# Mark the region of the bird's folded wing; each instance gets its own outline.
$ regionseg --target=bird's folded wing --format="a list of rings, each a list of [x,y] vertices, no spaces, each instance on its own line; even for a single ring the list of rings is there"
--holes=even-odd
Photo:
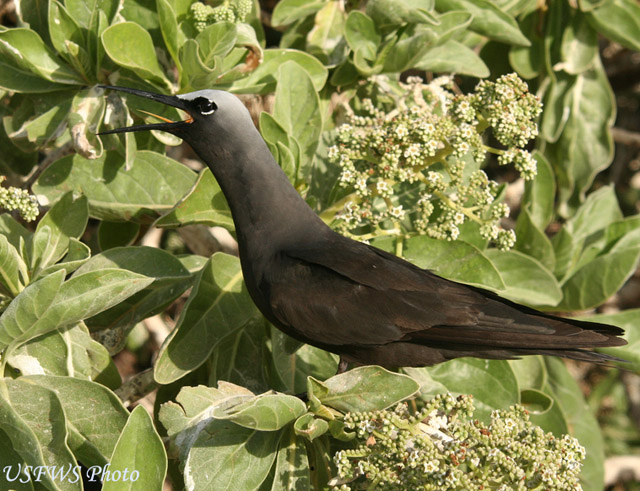
[[[292,326],[311,340],[333,345],[358,344],[383,344],[400,341],[429,345],[457,343],[501,347],[572,347],[578,340],[584,345],[604,345],[612,334],[611,327],[592,323],[560,319],[512,303],[489,292],[446,280],[388,253],[366,245],[339,239],[337,247],[311,246],[284,252],[282,256],[284,276],[272,282],[270,300],[274,313],[283,324]]]

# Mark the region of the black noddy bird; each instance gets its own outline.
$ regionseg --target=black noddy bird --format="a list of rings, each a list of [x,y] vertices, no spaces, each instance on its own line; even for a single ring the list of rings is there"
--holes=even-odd
[[[233,94],[219,90],[203,90],[175,96],[163,95],[125,87],[101,86],[149,99],[180,109],[188,114],[187,120],[133,126],[105,131],[100,134],[155,130],[166,131],[186,141],[212,171],[228,202],[235,225],[242,271],[249,294],[262,314],[275,326],[295,339],[340,355],[340,371],[345,371],[347,363],[380,365],[385,367],[426,366],[466,356],[491,359],[513,359],[525,355],[544,354],[600,363],[619,359],[583,349],[624,345],[623,330],[613,326],[552,316],[504,299],[489,291],[448,280],[378,248],[347,238],[334,231],[319,218],[294,188],[272,155],[243,103]]]

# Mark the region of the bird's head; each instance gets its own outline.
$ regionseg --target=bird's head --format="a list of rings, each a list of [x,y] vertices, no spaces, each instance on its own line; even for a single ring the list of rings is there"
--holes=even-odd
[[[152,114],[165,122],[124,127],[101,132],[100,135],[118,133],[155,130],[166,131],[184,139],[192,145],[196,142],[217,142],[222,143],[232,137],[235,129],[253,128],[250,114],[242,102],[235,96],[229,92],[218,90],[202,90],[174,96],[155,93],[131,88],[114,86],[100,86],[104,88],[124,92],[178,108],[187,113],[188,117],[181,121],[174,121]]]

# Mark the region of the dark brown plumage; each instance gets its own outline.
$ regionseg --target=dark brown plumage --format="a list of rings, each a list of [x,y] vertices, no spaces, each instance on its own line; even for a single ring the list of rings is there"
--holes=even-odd
[[[211,169],[228,201],[235,222],[244,279],[252,299],[267,319],[284,332],[297,339],[340,355],[342,360],[362,364],[376,364],[388,367],[430,365],[463,356],[499,359],[509,359],[532,354],[545,354],[595,362],[608,362],[616,358],[583,349],[627,344],[620,336],[624,331],[613,326],[555,317],[508,301],[488,291],[447,280],[388,253],[337,234],[324,224],[297,193],[273,158],[242,103],[235,96],[223,91],[207,90],[176,96],[166,96],[120,87],[106,87],[145,97],[183,109],[191,116],[191,120],[123,128],[111,132],[139,131],[154,128],[170,132],[186,140]]]

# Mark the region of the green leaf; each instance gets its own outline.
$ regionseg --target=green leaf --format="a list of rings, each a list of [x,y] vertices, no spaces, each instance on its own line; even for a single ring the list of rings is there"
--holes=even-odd
[[[584,310],[595,307],[601,304],[618,291],[635,270],[640,259],[640,243],[636,243],[635,247],[622,248],[597,257],[580,268],[570,277],[566,280],[562,287],[564,295],[562,302],[558,306],[559,310]]]
[[[344,2],[337,0],[329,0],[315,15],[314,25],[307,35],[307,51],[322,61],[328,66],[333,67],[342,62],[345,58],[347,54],[347,48],[344,37],[344,28],[346,17]]]
[[[517,378],[520,389],[531,389],[540,390],[545,386],[547,379],[547,371],[542,356],[527,356],[516,360],[509,360],[509,364]]]
[[[8,361],[11,366],[19,370],[22,375],[56,375],[74,377],[89,380],[102,380],[109,381],[113,378],[120,385],[119,375],[114,377],[118,373],[106,349],[100,344],[92,339],[84,323],[79,323],[71,328],[57,330],[36,338],[14,350]]]
[[[309,399],[316,398],[323,404],[343,412],[358,412],[384,409],[412,396],[418,391],[419,386],[412,378],[405,375],[391,372],[379,366],[365,366],[355,368],[344,373],[336,375],[323,382],[318,381],[312,377],[308,377],[308,389]]]
[[[320,91],[326,82],[328,75],[328,71],[317,58],[304,52],[291,49],[269,49],[264,51],[264,57],[262,63],[246,77],[233,82],[229,87],[229,90],[235,93],[247,93],[264,94],[274,92],[276,87],[278,68],[288,61],[293,61],[297,63],[305,70],[311,78],[314,88],[316,92]]]
[[[601,314],[585,317],[578,317],[585,320],[610,324],[625,329],[624,337],[627,341],[628,345],[620,347],[601,348],[597,350],[608,354],[622,358],[631,363],[631,365],[625,364],[624,368],[637,372],[640,370],[640,330],[636,328],[638,320],[640,317],[640,309],[636,308],[610,314]]]
[[[521,392],[521,399],[520,404],[524,406],[530,414],[543,414],[550,410],[554,402],[552,398],[543,392],[535,389],[526,389]]]
[[[293,426],[296,435],[302,436],[310,442],[326,433],[329,429],[329,423],[323,419],[317,418],[311,413],[306,413],[298,418],[295,422]]]
[[[38,320],[46,316],[64,280],[64,271],[59,271],[27,286],[9,305],[0,318],[0,346],[6,347],[15,340],[27,341],[30,337],[34,337],[43,333],[34,331]]]
[[[150,284],[154,279],[123,270],[115,269],[106,269],[82,274],[77,274],[62,284],[64,271],[59,271],[30,285],[11,303],[0,319],[0,342],[5,346],[9,346],[8,353],[20,344],[58,328],[68,326],[102,311],[120,302]]]
[[[205,362],[214,349],[227,338],[235,335],[260,316],[247,291],[242,279],[240,264],[237,258],[221,253],[216,253],[200,272],[189,298],[175,328],[165,342],[158,356],[153,373],[157,382],[164,384],[172,382],[192,371]]]
[[[79,46],[85,46],[86,42],[82,31],[74,18],[69,13],[65,7],[57,0],[51,0],[49,3],[48,17],[49,31],[51,39],[51,43],[58,53],[69,60],[70,55],[68,41],[72,42]]]
[[[9,214],[4,213],[0,215],[0,234],[4,235],[11,245],[18,250],[21,248],[21,242],[27,242],[31,236],[31,233],[25,228]]]
[[[179,71],[182,69],[179,58],[179,50],[186,40],[186,36],[180,28],[178,24],[178,17],[171,2],[167,0],[156,0],[156,7],[161,31],[167,50],[171,56]]]
[[[105,21],[109,24],[112,22],[120,5],[119,0],[65,0],[65,4],[70,14],[82,27],[91,28],[94,26],[95,20],[100,14],[105,16]]]
[[[622,215],[613,186],[605,186],[590,194],[571,219],[567,221],[565,226],[576,240],[581,240],[605,228],[610,224],[621,219]]]
[[[536,259],[551,272],[555,267],[555,254],[550,240],[543,231],[534,222],[528,210],[525,208],[520,211],[515,230],[517,239],[514,248],[518,251],[523,253]]]
[[[470,29],[489,38],[509,44],[524,46],[530,46],[529,41],[520,30],[515,20],[510,16],[501,10],[493,3],[487,0],[435,0],[436,9],[441,12],[456,11],[465,11],[470,13],[474,16],[471,24]]]
[[[485,254],[498,270],[506,286],[505,290],[500,292],[501,296],[516,302],[532,306],[553,306],[558,304],[562,298],[562,292],[556,279],[551,272],[535,259],[531,257],[516,251],[500,251],[496,249],[486,250]]]
[[[110,459],[119,436],[127,420],[129,414],[118,397],[104,386],[98,383],[71,377],[33,375],[19,379],[48,389],[56,393],[63,407],[69,435],[68,442],[75,455],[88,467],[92,465],[105,465]]]
[[[296,163],[300,161],[300,146],[296,141],[295,143],[285,130],[271,114],[263,111],[260,115],[259,122],[260,131],[272,154],[289,179],[292,184],[295,185],[296,179]],[[297,152],[295,157],[291,149]]]
[[[45,93],[69,89],[67,85],[51,82],[33,73],[29,70],[15,65],[13,60],[0,52],[0,89],[22,93]]]
[[[103,119],[106,106],[105,98],[103,96],[103,90],[97,87],[92,88],[81,91],[72,99],[71,111],[68,117],[68,124],[74,146],[77,153],[86,158],[91,159],[95,159],[101,156],[103,152],[102,140],[96,134],[97,129]]]
[[[134,408],[118,440],[111,459],[109,470],[113,479],[104,482],[103,491],[116,490],[138,490],[161,489],[164,483],[167,469],[167,457],[162,440],[157,433],[151,418],[143,406],[139,405]],[[122,475],[121,480],[115,477]],[[126,478],[128,472],[130,479]]]
[[[306,412],[306,406],[298,397],[282,394],[262,394],[251,399],[234,404],[224,405],[219,405],[212,411],[212,416],[217,419],[227,419],[241,426],[262,431],[274,431],[280,429]]]
[[[299,142],[302,151],[301,160],[298,164],[298,178],[302,179],[309,174],[312,160],[317,147],[323,124],[319,99],[313,85],[313,81],[306,71],[295,62],[289,61],[280,66],[278,73],[278,85],[276,90],[273,116],[289,135]],[[300,100],[305,100],[305,104],[299,104]]]
[[[299,0],[282,0],[278,2],[273,10],[271,22],[274,27],[279,27],[288,25],[298,20],[314,14],[324,6],[326,2],[321,0],[317,1]]]
[[[35,280],[54,273],[59,270],[64,270],[65,275],[69,275],[87,261],[91,254],[91,249],[85,244],[74,238],[70,238],[68,252],[58,263],[51,265],[40,271]]]
[[[470,48],[455,40],[449,40],[443,44],[429,49],[415,64],[415,68],[441,73],[442,72],[457,73],[482,78],[488,77],[490,73],[489,69],[482,59]]]
[[[65,64],[60,63],[53,51],[45,44],[37,33],[29,29],[19,28],[0,31],[0,55],[5,59],[7,64],[13,65],[18,70],[36,75],[48,81],[60,84],[79,85],[84,83],[80,76]]]
[[[587,16],[578,11],[574,11],[571,21],[566,26],[562,39],[561,50],[562,61],[554,66],[556,70],[561,68],[570,74],[579,74],[590,68],[598,54],[597,32],[591,26],[587,21]]]
[[[100,221],[98,228],[98,243],[101,250],[103,251],[117,247],[127,246],[132,244],[138,236],[140,229],[140,224],[133,222],[118,222]]]
[[[553,397],[555,404],[561,409],[571,433],[586,448],[586,457],[581,475],[581,484],[585,490],[597,491],[603,488],[604,468],[604,443],[598,422],[589,409],[579,386],[562,361],[556,358],[545,357],[546,368],[549,373],[548,384],[544,391]]]
[[[379,56],[376,65],[382,65],[385,73],[402,71],[414,67],[425,55],[428,51],[430,47],[434,45],[437,37],[433,30],[422,26],[409,25],[406,29],[400,30],[400,34],[395,42],[388,44],[389,48],[388,51],[382,51]]]
[[[26,464],[34,467],[46,465],[64,469],[73,469],[77,463],[67,443],[67,431],[65,414],[59,398],[54,392],[29,382],[27,376],[16,380],[4,378],[0,382],[0,429],[6,433],[10,441],[9,445],[17,452]],[[66,479],[56,479],[55,483],[48,473],[44,472],[42,476],[42,482],[47,488],[57,490],[82,490],[82,481],[72,474]]]
[[[122,22],[110,26],[103,32],[101,37],[104,48],[111,59],[118,65],[131,70],[142,78],[164,89],[171,89],[171,85],[159,66],[150,34],[141,26],[132,22]]]
[[[555,77],[548,79],[548,86],[544,86],[541,90],[544,110],[540,122],[540,134],[547,142],[556,142],[561,135],[571,115],[571,100],[576,78],[560,72]]]
[[[24,288],[29,281],[27,267],[24,261],[17,250],[8,240],[5,236],[0,234],[0,286],[4,293],[8,293],[13,297],[17,296]]]
[[[432,367],[418,368],[403,368],[404,371],[420,384],[420,397],[425,400],[430,400],[434,395],[442,393],[465,394],[473,395],[476,416],[483,421],[488,421],[493,410],[506,408],[519,402],[519,387],[515,376],[507,361],[499,360],[486,360],[471,358],[460,358],[436,365]]]
[[[368,15],[358,10],[352,10],[347,17],[344,28],[344,36],[349,46],[353,51],[360,50],[364,58],[371,61],[375,59],[378,48],[381,41],[381,37],[377,30],[374,22]]]
[[[275,460],[280,432],[263,432],[241,427],[231,422],[220,420],[212,420],[200,434],[192,446],[188,459],[184,463],[184,474],[187,481],[194,484],[192,489],[235,489],[250,490],[257,489],[266,479]]]
[[[203,224],[211,226],[221,226],[230,231],[234,231],[234,225],[228,205],[219,185],[215,179],[209,168],[205,168],[199,174],[195,183],[182,200],[169,212],[158,219],[154,225],[161,228],[175,228],[183,225],[198,224]]]
[[[293,428],[289,427],[283,431],[278,447],[278,452],[275,465],[274,482],[273,480],[272,491],[305,491],[311,489],[309,466],[308,456],[305,443],[297,435]],[[324,422],[324,420],[315,420]]]
[[[229,489],[257,489],[266,478],[275,459],[280,432],[274,431],[257,431],[237,425],[230,421],[212,419],[211,413],[214,408],[220,405],[232,404],[256,397],[245,388],[229,383],[219,382],[218,388],[200,386],[182,388],[176,399],[177,403],[172,402],[164,403],[159,412],[159,419],[167,430],[172,446],[176,450],[183,465],[185,476],[194,489],[206,489],[214,486]]]
[[[176,257],[161,249],[149,247],[121,247],[110,249],[95,256],[78,270],[76,274],[101,271],[116,267],[154,279],[152,284],[109,309],[87,320],[87,324],[93,332],[106,329],[113,341],[108,348],[112,351],[119,351],[123,346],[125,337],[135,324],[148,317],[160,312],[192,285],[193,279],[189,272]]]
[[[571,208],[583,200],[585,192],[591,185],[596,174],[609,165],[613,156],[613,143],[610,131],[615,115],[614,97],[602,67],[598,64],[596,68],[583,73],[577,76],[568,106],[571,110],[570,116],[565,128],[557,142],[547,146],[545,154],[556,170],[558,178],[560,205],[559,212],[565,216],[571,214]]]
[[[275,373],[278,377],[278,381],[282,383],[282,389],[296,394],[306,391],[307,377],[311,375],[317,379],[324,380],[335,374],[338,366],[338,356],[307,344],[300,344],[279,330],[272,326],[271,331],[271,347],[272,359],[275,369]],[[296,349],[290,349],[292,342]],[[281,385],[276,382],[277,387]]]
[[[416,236],[407,240],[404,254],[405,258],[422,268],[431,270],[440,275],[449,279],[496,290],[503,290],[505,286],[500,274],[490,260],[476,247],[460,241],[448,242],[430,238],[425,236]]]
[[[588,16],[589,21],[597,31],[606,37],[628,48],[633,51],[640,51],[640,6],[634,0],[611,0],[602,2],[600,6],[592,10]]]
[[[102,157],[95,160],[88,160],[77,155],[66,157],[55,162],[42,173],[32,188],[40,202],[54,202],[70,190],[84,194],[89,201],[89,212],[92,217],[104,220],[119,221],[133,220],[144,223],[171,209],[182,196],[187,193],[194,183],[195,175],[193,171],[173,160],[154,152],[146,151],[138,151],[136,157],[135,163],[130,170],[122,169],[122,158],[114,152],[105,152]]]
[[[542,230],[550,223],[554,215],[556,186],[555,179],[555,175],[550,164],[543,154],[536,150],[533,154],[537,164],[537,173],[533,181],[526,181],[522,207],[528,210],[531,221]]]
[[[530,42],[531,46],[511,46],[509,50],[509,63],[523,79],[531,79],[537,77],[544,68],[544,43],[543,37],[544,33],[539,28],[539,17],[537,11],[533,11],[521,18],[519,22],[520,29]]]
[[[217,57],[223,58],[228,55],[236,43],[237,35],[237,30],[234,23],[229,22],[218,22],[204,29],[196,38],[202,56],[202,60],[205,65],[210,68],[215,68]]]
[[[73,192],[68,192],[55,203],[39,222],[31,242],[28,246],[30,253],[30,268],[34,273],[34,277],[40,271],[50,265],[54,264],[66,254],[69,248],[71,238],[77,239],[81,237],[88,222],[88,205],[86,197],[82,196],[74,200]]]
[[[437,19],[433,16],[432,12],[434,5],[434,0],[369,0],[366,6],[366,14],[371,17],[378,28],[383,29],[391,27],[400,26],[407,23],[422,23],[437,24]]]

